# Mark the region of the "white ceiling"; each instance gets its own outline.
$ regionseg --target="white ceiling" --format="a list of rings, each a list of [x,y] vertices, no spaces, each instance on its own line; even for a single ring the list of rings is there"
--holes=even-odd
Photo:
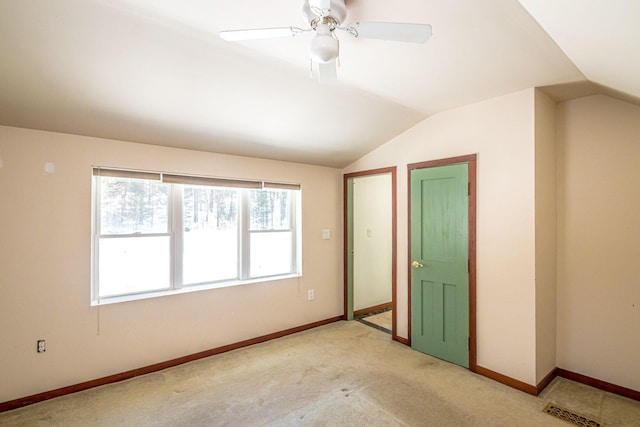
[[[579,0],[519,0],[522,4],[585,76],[590,81],[640,99],[640,22],[640,1],[636,0],[583,1]]]
[[[308,43],[311,36],[229,43],[217,37],[220,30],[304,25],[300,0],[0,0],[0,124],[217,152],[342,167],[428,117],[441,111],[527,88],[590,81],[640,99],[640,27],[634,22],[640,15],[639,0],[453,0],[350,0],[347,21],[385,21],[431,23],[434,36],[424,45],[357,39],[342,35],[338,83],[322,86],[309,77]]]

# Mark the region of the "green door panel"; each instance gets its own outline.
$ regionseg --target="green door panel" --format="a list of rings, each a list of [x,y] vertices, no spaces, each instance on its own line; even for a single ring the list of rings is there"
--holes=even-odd
[[[411,170],[411,202],[410,223],[411,245],[411,263],[417,262],[411,271],[411,342],[414,349],[468,368],[469,357],[468,340],[469,334],[468,213],[468,164],[456,164],[447,166]]]
[[[349,178],[347,181],[347,222],[346,226],[348,231],[347,236],[347,252],[346,256],[347,260],[347,284],[346,307],[346,314],[347,320],[354,320],[354,312],[353,308],[354,304],[354,246],[353,223],[354,219],[353,204],[354,194],[353,196],[354,178]]]

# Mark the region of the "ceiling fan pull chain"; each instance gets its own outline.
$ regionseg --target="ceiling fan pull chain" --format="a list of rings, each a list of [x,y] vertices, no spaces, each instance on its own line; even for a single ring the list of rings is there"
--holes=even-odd
[[[310,59],[310,70],[309,77],[312,78],[313,78],[313,60]]]

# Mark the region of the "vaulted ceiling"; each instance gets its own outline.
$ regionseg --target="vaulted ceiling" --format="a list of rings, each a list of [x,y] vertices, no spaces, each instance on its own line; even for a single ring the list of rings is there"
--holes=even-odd
[[[310,76],[309,33],[292,38],[229,42],[219,39],[220,30],[270,27],[305,26],[301,13],[302,1],[279,0],[0,0],[0,124],[192,149],[342,167],[433,114],[462,105],[532,87],[546,87],[559,96],[581,96],[586,85],[597,91],[609,91],[634,101],[640,99],[640,3],[636,0],[455,0],[347,0],[348,14],[346,21],[384,21],[430,23],[434,36],[424,45],[352,38],[346,34],[340,35],[340,63],[337,83],[323,86]],[[566,92],[559,89],[577,86],[583,89]]]

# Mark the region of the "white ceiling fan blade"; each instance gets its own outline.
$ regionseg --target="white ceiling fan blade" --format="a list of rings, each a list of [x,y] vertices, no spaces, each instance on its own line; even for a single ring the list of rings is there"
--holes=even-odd
[[[320,84],[329,84],[337,81],[337,65],[336,60],[325,63],[318,63],[318,79]]]
[[[355,22],[348,25],[345,29],[348,33],[356,37],[368,38],[403,42],[424,43],[432,36],[432,30],[430,25],[426,24],[396,23],[374,22]]]
[[[221,38],[228,41],[237,41],[258,39],[262,39],[282,37],[292,37],[298,35],[307,30],[295,27],[282,27],[278,28],[270,28],[256,29],[236,30],[222,31],[219,33]]]

